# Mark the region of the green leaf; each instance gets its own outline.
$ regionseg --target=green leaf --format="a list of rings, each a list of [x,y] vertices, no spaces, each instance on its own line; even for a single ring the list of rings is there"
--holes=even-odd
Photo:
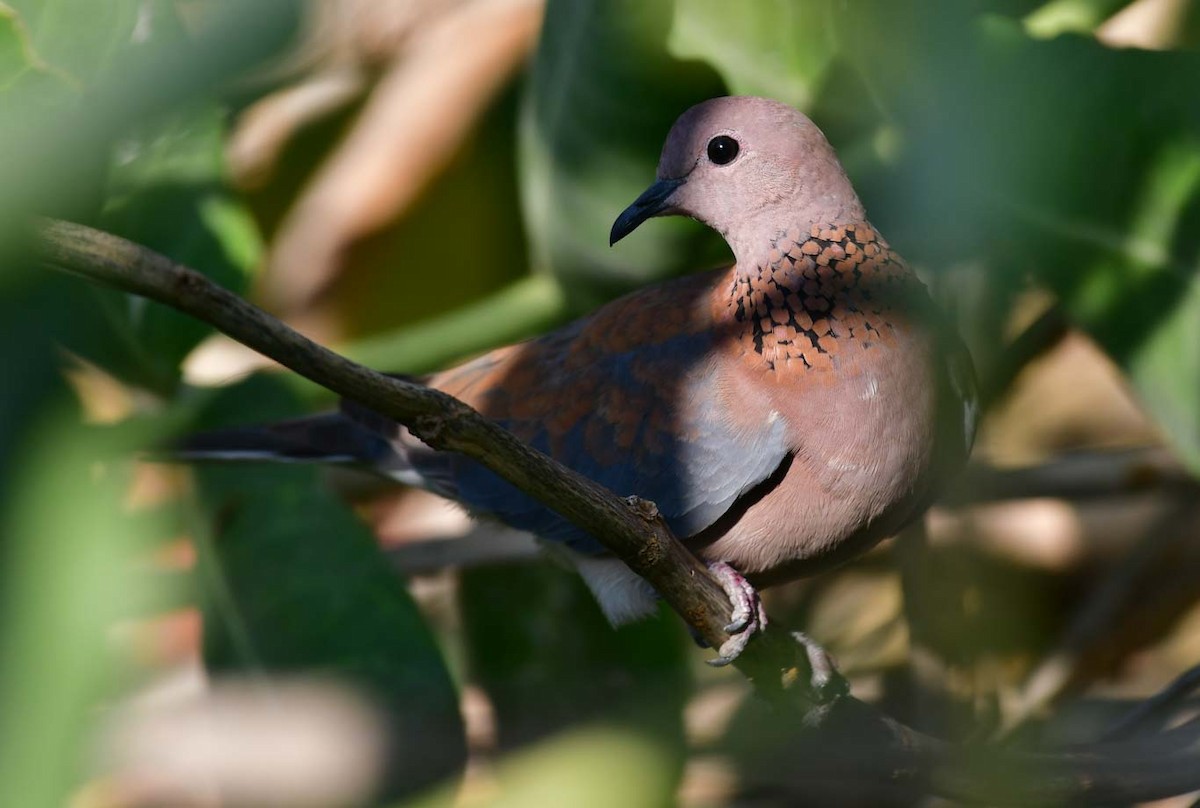
[[[520,280],[481,301],[460,306],[447,314],[384,334],[379,334],[342,347],[341,353],[364,365],[409,374],[427,373],[447,366],[452,362],[494,347],[534,336],[558,324],[565,307],[563,291],[554,279],[544,275],[535,275]]]
[[[9,0],[0,4],[0,113],[4,128],[27,126],[32,113],[46,113],[64,109],[79,98],[86,87],[103,77],[118,56],[138,40],[147,41],[151,35],[151,21],[159,22],[169,16],[173,21],[173,12],[164,0],[107,0],[103,4],[84,0]]]
[[[1142,399],[1193,472],[1200,475],[1200,358],[1200,272],[1194,272],[1190,282],[1180,290],[1180,298],[1171,311],[1128,357],[1126,365]]]
[[[1158,417],[1172,443],[1193,466],[1200,469],[1200,446],[1196,428],[1200,365],[1189,345],[1200,254],[1196,236],[1200,204],[1200,112],[1192,89],[1200,84],[1200,57],[1193,53],[1113,50],[1088,37],[1032,38],[1017,21],[972,16],[939,16],[939,37],[968,44],[951,50],[916,34],[887,39],[903,21],[858,14],[872,24],[859,32],[866,50],[855,57],[855,70],[882,96],[903,145],[894,166],[882,166],[866,185],[868,208],[903,254],[936,267],[964,261],[987,261],[995,288],[1016,286],[1027,272],[1058,294],[1069,312],[1129,374],[1150,411]],[[870,48],[876,43],[893,50],[882,58]]]
[[[803,109],[810,107],[837,49],[828,21],[829,7],[816,3],[796,3],[789,0],[768,0],[744,5],[732,14],[729,4],[720,0],[676,0],[674,21],[668,42],[669,52],[681,59],[702,59],[712,65],[724,80],[731,93],[771,97]]]
[[[590,306],[618,291],[657,278],[717,263],[728,252],[719,238],[692,222],[677,219],[655,220],[612,249],[608,245],[608,232],[614,218],[653,181],[658,154],[672,122],[686,107],[722,92],[721,83],[705,65],[673,59],[665,46],[673,23],[669,4],[619,0],[550,0],[522,114],[520,152],[522,198],[535,270],[558,275],[577,308]]]
[[[19,379],[21,383],[4,385],[0,395],[0,500],[5,496],[9,485],[22,478],[16,456],[19,447],[26,441],[30,424],[52,401],[60,404],[71,400],[62,376],[55,340],[68,333],[83,338],[78,330],[79,320],[65,293],[79,286],[76,279],[43,277],[11,289],[0,297],[0,322],[4,323],[5,338],[0,341],[0,361],[11,379]]]
[[[1147,162],[1140,188],[1133,194],[1125,232],[1107,233],[1083,227],[1056,229],[1063,239],[1099,254],[1086,275],[1075,283],[1059,283],[1071,312],[1128,372],[1140,396],[1188,464],[1200,473],[1200,239],[1196,235],[1200,226],[1200,131],[1182,140],[1167,139]]]
[[[1130,5],[1130,0],[1051,0],[1026,16],[1024,22],[1026,29],[1031,35],[1041,38],[1047,38],[1066,33],[1091,33],[1102,23],[1126,6]]]
[[[109,176],[110,205],[118,205],[148,188],[166,185],[212,185],[220,182],[224,165],[223,150],[225,131],[225,117],[219,105],[205,102],[180,109],[160,120],[134,127],[122,135],[115,145]]]
[[[98,3],[87,0],[5,0],[25,20],[31,35],[32,45],[47,63],[71,78],[76,85],[81,86],[94,82],[122,51],[138,41],[150,39],[152,26],[171,13],[169,4],[160,0],[108,0]]]
[[[97,713],[103,700],[110,698],[124,671],[108,645],[112,623],[145,605],[155,584],[135,572],[134,553],[165,532],[153,521],[129,519],[121,507],[129,481],[129,463],[112,460],[133,450],[127,445],[114,447],[102,433],[79,426],[73,414],[55,408],[27,431],[19,459],[23,474],[0,512],[0,535],[4,535],[0,615],[0,761],[0,805],[61,805],[82,776]]]
[[[14,107],[5,96],[0,96],[0,123],[13,125],[0,127],[0,185],[6,190],[0,197],[0,250],[4,249],[33,213],[94,222],[109,149],[115,138],[135,125],[214,92],[216,86],[280,49],[294,29],[298,4],[293,0],[261,0],[213,14],[209,24],[194,38],[181,41],[164,36],[137,43],[138,47],[117,48],[110,67],[95,70],[102,78],[86,85],[71,104],[52,104],[46,108]],[[11,262],[0,262],[0,279],[7,283],[15,274]],[[155,26],[150,32],[169,30],[169,26]],[[40,10],[42,5],[34,0],[28,5]],[[104,9],[108,4],[98,3],[92,6]]]
[[[543,562],[478,568],[462,572],[460,599],[471,678],[487,692],[495,711],[501,747],[511,748],[583,721],[597,720],[629,726],[682,753],[682,709],[690,691],[683,626],[675,615],[664,609],[659,617],[613,630],[577,573],[562,566]]]
[[[15,10],[0,2],[0,87],[8,88],[26,71],[48,69],[45,64],[35,53],[25,24]]]
[[[36,111],[53,109],[75,97],[79,85],[65,73],[45,61],[37,51],[25,20],[12,7],[0,2],[0,136],[7,136],[25,126],[29,116]]]
[[[220,284],[239,292],[245,288],[262,250],[255,225],[244,205],[222,183],[225,123],[223,113],[215,104],[204,104],[127,133],[115,146],[108,196],[100,221],[101,228],[147,246],[207,275]],[[207,325],[162,305],[108,290],[89,290],[95,301],[93,315],[102,317],[109,331],[108,337],[68,346],[123,379],[161,393],[168,393],[177,385],[180,361],[212,330]]]
[[[466,755],[456,692],[435,641],[411,597],[364,524],[320,482],[315,468],[254,465],[200,469],[202,499],[213,526],[211,540],[201,544],[205,626],[204,652],[207,665],[215,673],[239,671],[330,676],[359,690],[378,705],[395,734],[390,772],[406,791],[426,786],[457,770]],[[266,399],[285,400],[279,380],[260,378],[220,395],[210,407],[208,421],[255,421],[267,417]]]

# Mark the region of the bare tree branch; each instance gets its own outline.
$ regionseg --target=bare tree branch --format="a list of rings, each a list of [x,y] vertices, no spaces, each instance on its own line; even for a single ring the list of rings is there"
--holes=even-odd
[[[1104,741],[1113,741],[1122,740],[1132,736],[1142,728],[1156,721],[1165,722],[1174,710],[1200,690],[1200,665],[1196,665],[1180,675],[1161,691],[1138,705],[1111,727],[1104,735]]]
[[[633,496],[623,501],[593,482],[521,443],[510,433],[450,396],[366,369],[318,345],[198,273],[134,243],[79,225],[49,220],[40,225],[39,256],[43,263],[171,306],[204,321],[315,382],[404,423],[419,438],[435,448],[466,454],[589,532],[640,575],[714,648],[723,643],[731,608],[721,588],[704,567],[668,530],[652,504]],[[958,747],[924,735],[885,716],[870,706],[849,697],[822,711],[812,711],[808,665],[788,633],[776,624],[754,640],[735,664],[797,726],[818,713],[823,727],[809,754],[799,753],[793,771],[812,777],[867,777],[896,786],[927,789],[945,796],[990,802],[1118,802],[1145,801],[1200,789],[1200,720],[1136,741],[1094,745],[1065,752],[1021,753],[992,746]]]
[[[980,396],[982,409],[987,410],[1005,395],[1020,372],[1031,362],[1057,346],[1069,332],[1069,325],[1063,312],[1058,305],[1052,305],[1027,327],[1004,349],[981,384]]]
[[[405,543],[389,548],[387,553],[396,570],[406,575],[431,574],[451,567],[461,569],[489,565],[529,561],[541,555],[531,534],[491,524],[482,525],[463,536],[443,537]]]
[[[1019,468],[1002,468],[978,462],[970,464],[941,501],[945,505],[958,506],[995,501],[1048,497],[1069,500],[1105,500],[1113,497],[1155,491],[1177,495],[1192,502],[1200,491],[1200,484],[1166,448],[1145,447],[1135,449],[1089,450],[1066,453],[1038,465]]]
[[[1113,564],[1071,619],[1054,648],[1039,661],[1018,691],[1000,727],[1000,737],[1005,736],[1065,694],[1078,676],[1080,664],[1085,652],[1110,635],[1117,618],[1129,609],[1138,587],[1149,573],[1161,562],[1168,549],[1193,537],[1193,524],[1200,510],[1194,501],[1173,503],[1131,550]]]
[[[522,443],[512,434],[454,398],[436,390],[385,375],[352,362],[306,338],[238,296],[212,283],[203,275],[129,241],[81,225],[50,220],[41,226],[41,259],[49,265],[173,307],[195,317],[318,384],[401,422],[430,447],[467,455],[594,535],[644,579],[715,649],[724,642],[732,611],[726,594],[702,563],[672,536],[653,503],[633,497],[622,500],[594,482]],[[735,663],[768,698],[807,702],[808,664],[785,629],[769,627]]]

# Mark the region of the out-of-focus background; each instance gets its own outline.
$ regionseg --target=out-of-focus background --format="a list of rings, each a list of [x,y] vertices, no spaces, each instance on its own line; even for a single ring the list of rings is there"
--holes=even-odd
[[[41,269],[23,251],[29,213],[79,220],[145,244],[244,294],[315,338],[377,368],[416,374],[558,325],[635,286],[726,260],[722,241],[692,222],[658,219],[610,250],[610,221],[650,180],[668,125],[691,103],[726,92],[769,95],[808,111],[835,144],[875,223],[918,268],[959,323],[978,364],[988,409],[972,467],[919,528],[834,573],[768,592],[770,612],[827,644],[861,696],[908,723],[950,739],[1040,744],[1087,742],[1200,658],[1200,80],[1200,4],[1191,0],[755,0],[362,0],[232,3],[197,0],[5,0],[0,3],[0,786],[0,805],[167,806],[390,804],[632,805],[919,804],[922,796],[870,780],[795,778],[795,757],[821,753],[796,727],[779,727],[735,671],[709,669],[673,614],[613,632],[573,574],[534,553],[529,537],[476,525],[440,501],[295,467],[182,468],[136,460],[138,450],[202,427],[260,421],[329,407],[332,399],[176,312]]]

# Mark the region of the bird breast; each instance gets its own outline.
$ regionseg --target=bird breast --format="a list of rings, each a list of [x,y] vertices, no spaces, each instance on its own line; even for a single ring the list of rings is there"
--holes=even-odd
[[[734,520],[728,520],[720,536],[704,536],[703,558],[727,561],[745,573],[773,579],[790,570],[804,571],[824,560],[846,558],[897,529],[923,505],[928,490],[937,401],[936,344],[925,321],[924,290],[915,276],[868,224],[839,227],[816,226],[780,237],[767,261],[749,271],[733,270],[723,311],[730,328],[728,358],[722,383],[730,411],[760,422],[782,418],[790,454],[786,471]]]

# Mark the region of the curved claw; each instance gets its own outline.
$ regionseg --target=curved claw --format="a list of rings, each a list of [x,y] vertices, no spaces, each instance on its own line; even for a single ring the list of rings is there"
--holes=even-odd
[[[724,667],[736,660],[745,649],[751,637],[751,632],[746,631],[732,636],[718,649],[718,656],[712,659],[705,660],[707,664],[713,667]]]
[[[726,666],[735,660],[743,651],[753,635],[765,629],[767,622],[767,615],[756,590],[741,574],[727,563],[718,561],[707,564],[710,570],[721,584],[733,607],[730,622],[724,629],[730,636],[718,650],[719,657],[706,662],[715,667]]]
[[[727,563],[718,561],[707,564],[710,570],[721,584],[733,607],[730,622],[724,629],[730,635],[718,650],[718,656],[706,662],[715,667],[727,666],[738,658],[755,634],[765,629],[768,623],[767,615],[757,591],[740,573]],[[810,687],[819,704],[830,704],[849,694],[849,684],[838,671],[828,652],[803,632],[792,632],[792,637],[805,651],[811,670]]]

